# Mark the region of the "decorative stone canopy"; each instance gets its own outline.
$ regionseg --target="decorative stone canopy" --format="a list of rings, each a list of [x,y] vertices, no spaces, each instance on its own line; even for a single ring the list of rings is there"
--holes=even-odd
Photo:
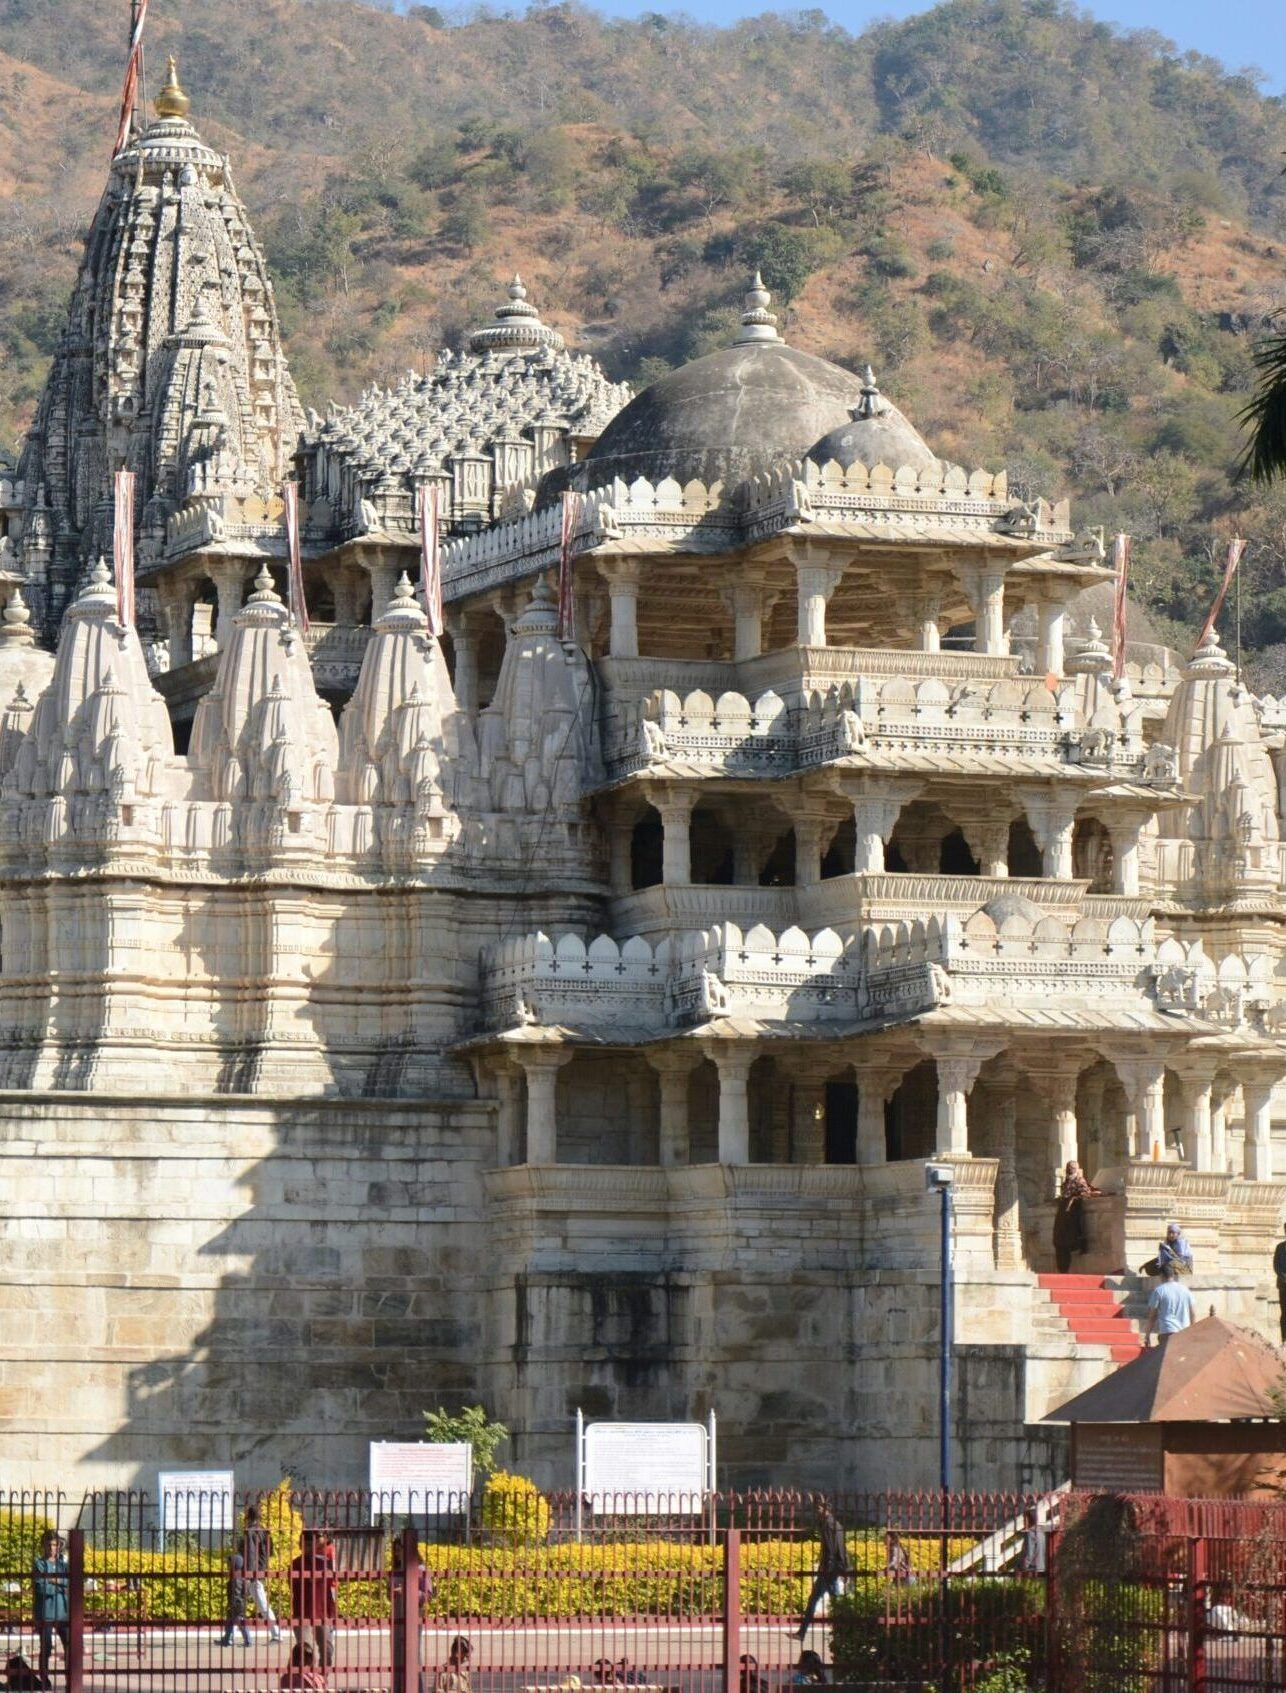
[[[188,103],[171,59],[169,77],[156,102],[157,118],[114,157],[107,186],[91,227],[64,332],[19,464],[9,530],[20,531],[19,556],[34,617],[49,640],[88,560],[111,550],[112,476],[119,466],[135,470],[140,566],[158,558],[170,520],[189,503],[223,493],[268,495],[280,485],[303,421],[284,357],[268,271],[224,158],[204,143],[187,117]]]
[[[731,483],[803,457],[820,439],[847,426],[864,400],[861,384],[851,372],[787,345],[779,335],[759,276],[746,295],[739,334],[731,346],[688,363],[643,391],[610,423],[573,476],[583,488],[601,487],[618,477],[628,484],[638,479]]]
[[[448,528],[466,527],[497,516],[500,497],[513,488],[533,488],[541,475],[574,459],[573,440],[593,438],[632,396],[629,387],[611,382],[592,358],[567,351],[562,335],[545,325],[517,275],[491,322],[472,332],[462,354],[443,350],[431,375],[408,374],[393,388],[372,387],[351,409],[335,410],[324,422],[313,415],[303,445],[311,528],[320,535],[414,526],[414,489],[437,478],[445,489],[442,518]]]

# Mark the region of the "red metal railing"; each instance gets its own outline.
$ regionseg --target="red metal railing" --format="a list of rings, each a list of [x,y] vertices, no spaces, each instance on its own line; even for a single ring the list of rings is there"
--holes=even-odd
[[[813,1652],[850,1685],[931,1685],[940,1693],[1022,1687],[1056,1693],[1246,1693],[1286,1687],[1286,1506],[1069,1495],[837,1494],[828,1500],[843,1526],[850,1572],[825,1593],[804,1642],[794,1638],[818,1568],[818,1516],[813,1494],[761,1491],[692,1498],[620,1496],[605,1501],[517,1492],[504,1503],[331,1491],[182,1497],[163,1506],[147,1493],[0,1496],[0,1649],[79,1693],[153,1687],[225,1690],[320,1687],[398,1693],[560,1693],[601,1684],[676,1693],[771,1693],[800,1679],[800,1652]],[[47,1530],[63,1536],[68,1561],[34,1568]]]

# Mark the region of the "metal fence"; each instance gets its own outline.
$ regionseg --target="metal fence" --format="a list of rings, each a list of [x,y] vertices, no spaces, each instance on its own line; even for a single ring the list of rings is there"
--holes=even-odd
[[[842,1581],[815,1593],[820,1541],[815,1496],[784,1492],[594,1499],[517,1490],[486,1500],[341,1492],[168,1495],[164,1503],[144,1493],[0,1495],[0,1620],[9,1686],[37,1685],[42,1669],[69,1690],[330,1688],[352,1693],[559,1693],[605,1685],[674,1693],[772,1693],[808,1678],[811,1652],[837,1683],[978,1693],[1286,1693],[1286,1507],[1080,1495],[831,1495],[850,1565]],[[817,1608],[803,1641],[795,1637],[811,1595]]]

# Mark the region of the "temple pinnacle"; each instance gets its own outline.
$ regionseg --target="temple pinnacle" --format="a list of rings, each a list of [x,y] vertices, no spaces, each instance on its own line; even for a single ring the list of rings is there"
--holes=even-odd
[[[186,119],[190,106],[190,100],[179,83],[176,58],[171,54],[168,59],[167,80],[155,98],[154,105],[158,116],[163,119]]]
[[[764,285],[760,271],[756,270],[751,286],[744,297],[740,331],[736,338],[738,343],[761,342],[774,342],[780,339],[776,329],[777,317],[768,310],[771,299],[771,295]]]

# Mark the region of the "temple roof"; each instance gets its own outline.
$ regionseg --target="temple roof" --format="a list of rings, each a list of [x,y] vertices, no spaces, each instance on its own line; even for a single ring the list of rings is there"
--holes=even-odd
[[[864,373],[861,398],[852,411],[850,421],[831,430],[810,448],[808,457],[819,465],[834,461],[846,468],[857,462],[870,467],[881,464],[893,469],[908,465],[920,470],[937,469],[940,462],[904,414],[880,393],[871,367],[867,366]]]
[[[740,331],[732,345],[681,366],[644,390],[607,426],[573,479],[584,488],[600,487],[619,477],[628,484],[641,477],[653,482],[663,479],[734,482],[800,458],[829,431],[845,428],[863,400],[859,378],[836,365],[788,346],[778,335],[768,293],[757,275],[745,298]]]
[[[445,470],[455,455],[485,453],[495,441],[527,437],[540,424],[576,437],[594,437],[632,395],[628,386],[612,383],[592,358],[567,351],[561,334],[545,325],[517,276],[492,321],[473,332],[463,353],[442,352],[432,373],[421,377],[409,372],[393,389],[373,387],[353,406],[311,424],[305,440],[362,480],[376,481],[390,473],[401,478],[422,478]]]
[[[162,551],[168,522],[190,499],[222,493],[267,494],[278,486],[292,456],[303,417],[286,366],[267,268],[231,179],[228,161],[202,141],[186,114],[188,104],[172,62],[170,76],[156,103],[158,117],[116,154],[86,244],[65,327],[18,469],[23,516],[20,554],[33,611],[50,637],[88,561],[111,548],[111,479],[118,467],[135,471],[140,564],[145,567]]]

